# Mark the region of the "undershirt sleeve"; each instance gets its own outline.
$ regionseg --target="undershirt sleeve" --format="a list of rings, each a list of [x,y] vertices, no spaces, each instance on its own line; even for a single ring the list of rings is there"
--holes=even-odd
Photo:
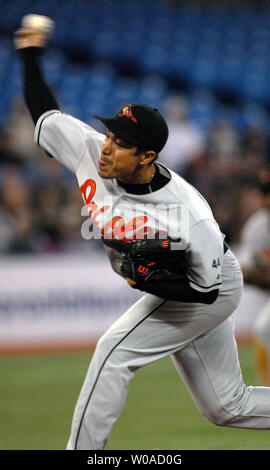
[[[190,287],[189,282],[184,280],[178,281],[166,281],[162,280],[160,281],[150,281],[137,283],[134,287],[142,291],[167,299],[181,302],[196,303],[210,304],[214,303],[218,295],[219,291],[218,289],[213,290],[210,292],[200,292]]]
[[[28,47],[30,48],[20,49],[18,51],[22,66],[23,86],[23,92],[26,104],[34,122],[35,125],[41,115],[50,110],[59,110],[59,105],[54,95],[44,79],[40,64],[40,61],[43,49],[35,47]]]

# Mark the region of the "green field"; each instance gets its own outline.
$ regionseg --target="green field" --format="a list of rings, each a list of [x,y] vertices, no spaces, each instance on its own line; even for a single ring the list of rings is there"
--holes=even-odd
[[[212,424],[200,415],[175,371],[170,359],[164,359],[138,371],[131,384],[127,402],[119,421],[115,424],[107,449],[113,450],[154,449],[164,450],[185,449],[207,450],[236,449],[244,450],[251,449],[270,449],[270,431],[239,430],[219,427]],[[64,449],[68,438],[73,409],[90,359],[90,354],[77,353],[70,355],[49,355],[14,358],[0,358],[1,385],[0,416],[0,450],[51,450]],[[241,346],[239,350],[244,379],[247,384],[258,385],[258,378],[254,370],[253,352],[249,346]]]

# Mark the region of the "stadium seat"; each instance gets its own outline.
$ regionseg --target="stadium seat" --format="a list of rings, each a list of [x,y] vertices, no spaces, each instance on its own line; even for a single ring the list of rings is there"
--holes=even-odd
[[[215,9],[192,9],[188,4],[176,7],[157,0],[91,0],[91,11],[88,0],[78,2],[57,0],[50,2],[39,0],[13,0],[12,5],[6,0],[0,0],[1,9],[6,13],[0,17],[0,88],[2,92],[2,108],[6,108],[13,95],[20,92],[19,75],[12,49],[11,35],[18,26],[23,15],[32,12],[51,16],[57,24],[51,47],[44,58],[44,68],[49,81],[56,89],[65,106],[87,117],[93,112],[113,112],[123,101],[142,101],[159,106],[170,92],[168,84],[173,77],[174,84],[186,82],[191,89],[203,88],[214,93],[224,92],[245,101],[253,100],[270,105],[270,85],[269,81],[270,63],[269,47],[270,43],[270,9],[265,8],[263,12],[253,12],[243,7],[234,11]],[[206,126],[215,111],[214,103],[200,97],[191,96],[192,111],[197,121]],[[231,109],[233,121],[239,126],[243,118]],[[74,63],[74,58],[84,62],[83,66]],[[231,113],[228,107],[225,112]],[[150,80],[154,75],[156,80]]]

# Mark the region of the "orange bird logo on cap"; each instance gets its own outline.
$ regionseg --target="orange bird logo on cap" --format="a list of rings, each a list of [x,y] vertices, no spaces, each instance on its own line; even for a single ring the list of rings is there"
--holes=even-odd
[[[134,122],[137,123],[137,119],[133,116],[131,106],[127,106],[123,107],[121,112],[117,115],[120,117],[126,117],[130,119]]]

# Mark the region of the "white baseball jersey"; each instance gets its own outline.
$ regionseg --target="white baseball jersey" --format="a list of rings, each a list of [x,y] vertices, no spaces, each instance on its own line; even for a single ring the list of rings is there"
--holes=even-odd
[[[219,228],[207,203],[195,189],[178,175],[171,171],[171,180],[160,190],[145,194],[129,194],[118,184],[116,179],[102,179],[98,173],[98,161],[104,136],[86,124],[71,116],[53,110],[42,115],[37,123],[35,131],[35,142],[65,166],[76,175],[83,199],[87,206],[89,214],[103,237],[119,239],[126,241],[147,236],[154,236],[157,230],[156,223],[156,213],[161,214],[158,228],[169,236],[174,238],[179,212],[175,212],[177,217],[169,219],[170,225],[166,225],[168,217],[162,219],[162,207],[174,207],[178,205],[184,209],[183,229],[179,228],[182,241],[184,238],[189,267],[187,274],[191,287],[202,292],[209,292],[222,286],[223,246],[224,237]],[[113,269],[120,274],[121,255],[111,248],[105,247],[111,261]]]

